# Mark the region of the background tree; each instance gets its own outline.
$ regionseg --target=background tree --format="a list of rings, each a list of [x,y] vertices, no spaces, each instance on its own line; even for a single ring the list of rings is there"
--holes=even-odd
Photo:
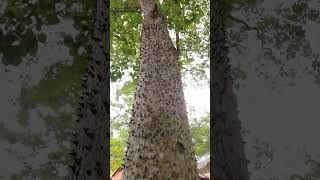
[[[247,166],[247,160],[245,156],[245,151],[241,134],[241,124],[238,115],[237,102],[233,90],[233,86],[230,72],[230,68],[228,56],[228,49],[226,45],[227,38],[225,30],[225,9],[227,8],[222,0],[214,0],[211,5],[212,12],[211,19],[213,32],[210,37],[213,48],[211,52],[212,63],[211,66],[211,83],[213,102],[211,102],[211,107],[212,133],[213,142],[211,147],[213,152],[211,156],[210,166],[213,170],[212,175],[213,179],[222,180],[228,179],[232,180],[235,179],[248,180],[249,176]]]
[[[87,69],[87,74],[83,86],[86,91],[81,98],[79,105],[79,125],[75,132],[77,132],[74,143],[76,147],[74,149],[70,154],[71,154],[73,161],[71,168],[72,172],[71,179],[76,180],[81,179],[104,180],[109,178],[109,172],[105,170],[109,163],[109,141],[110,134],[109,130],[110,122],[108,118],[110,110],[109,109],[109,72],[107,71],[109,66],[109,57],[106,56],[109,52],[109,46],[108,42],[109,38],[108,23],[108,13],[107,9],[110,3],[105,0],[97,0],[96,16],[96,20],[92,37],[91,36],[92,54]]]

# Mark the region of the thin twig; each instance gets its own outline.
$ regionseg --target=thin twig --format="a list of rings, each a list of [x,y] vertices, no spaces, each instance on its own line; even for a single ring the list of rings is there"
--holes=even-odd
[[[264,47],[265,41],[263,39],[263,35],[259,28],[252,26],[251,26],[243,20],[233,17],[231,14],[228,14],[227,17],[233,21],[241,24],[245,26],[247,30],[255,30],[257,34],[257,37],[261,40],[262,46],[263,47]]]

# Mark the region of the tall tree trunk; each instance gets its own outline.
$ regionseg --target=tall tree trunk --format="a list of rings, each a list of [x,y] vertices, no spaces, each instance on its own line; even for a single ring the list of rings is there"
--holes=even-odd
[[[211,95],[213,98],[211,105],[211,113],[212,125],[211,123],[213,141],[211,145],[211,149],[213,153],[211,156],[210,166],[212,167],[212,176],[214,180],[248,180],[249,178],[247,166],[247,162],[244,151],[244,146],[241,135],[241,124],[238,118],[237,101],[233,91],[232,81],[228,56],[228,49],[226,46],[226,36],[224,24],[224,0],[213,0],[211,4],[211,24],[213,32],[210,37],[213,51],[210,52],[212,60],[211,67]]]
[[[74,161],[73,165],[71,166],[72,172],[71,180],[106,180],[110,178],[108,166],[109,164],[109,125],[110,123],[108,119],[109,111],[109,72],[107,72],[109,65],[109,60],[106,53],[109,52],[109,45],[107,40],[109,39],[109,33],[107,21],[107,18],[109,18],[107,10],[109,3],[107,0],[97,0],[97,17],[94,29],[94,34],[92,38],[92,56],[88,65],[86,77],[84,86],[85,92],[80,103],[79,126],[76,135],[76,139],[75,143],[76,147],[72,153]]]
[[[196,161],[188,121],[179,67],[178,66],[178,53],[171,40],[168,32],[166,20],[152,0],[141,0],[140,4],[144,17],[141,35],[141,51],[140,76],[136,92],[132,115],[129,126],[130,130],[125,158],[125,168],[122,180],[152,179],[157,180],[175,179],[182,180],[193,180],[197,179]]]

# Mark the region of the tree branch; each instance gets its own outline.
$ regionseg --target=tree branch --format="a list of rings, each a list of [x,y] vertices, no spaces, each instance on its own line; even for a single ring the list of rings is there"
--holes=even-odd
[[[141,13],[141,11],[140,7],[131,7],[133,8],[122,9],[116,8],[112,8],[112,12],[115,13],[129,13],[127,12],[131,13],[129,12],[136,13]]]
[[[245,26],[247,30],[252,30],[256,31],[257,35],[257,37],[261,40],[262,46],[263,48],[265,43],[265,42],[263,38],[263,34],[260,30],[259,28],[252,26],[251,26],[246,22],[245,21],[234,17],[230,14],[228,14],[227,17],[233,21],[237,23],[239,23]]]
[[[239,23],[243,25],[249,30],[254,30],[258,32],[260,32],[260,30],[256,27],[251,26],[246,23],[245,21],[234,17],[230,14],[228,14],[227,17],[233,21]]]
[[[70,2],[71,3],[65,4],[67,5],[63,8],[57,11],[56,12],[57,16],[58,15],[63,12],[69,8],[75,3],[78,1],[74,0]]]

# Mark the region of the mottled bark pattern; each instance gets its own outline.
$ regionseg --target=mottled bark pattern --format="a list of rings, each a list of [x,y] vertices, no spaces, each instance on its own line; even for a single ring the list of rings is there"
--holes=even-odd
[[[107,21],[109,17],[107,10],[109,3],[107,0],[97,0],[97,17],[94,29],[94,34],[92,38],[92,56],[88,65],[87,74],[85,77],[85,82],[83,86],[85,88],[85,92],[79,105],[80,114],[79,115],[79,126],[76,134],[75,149],[71,154],[74,161],[71,167],[72,171],[71,180],[106,180],[110,178],[109,171],[109,139],[110,135],[109,130],[109,122],[108,118],[109,112],[109,72],[107,72],[109,65],[109,59],[107,55],[109,51],[109,33]]]
[[[212,33],[210,37],[212,45],[211,58],[212,58],[211,67],[211,94],[213,100],[211,103],[211,124],[213,141],[211,145],[211,150],[213,153],[211,156],[210,167],[212,167],[211,175],[214,180],[247,180],[249,179],[248,175],[247,162],[244,151],[244,146],[241,135],[241,124],[238,118],[237,102],[233,90],[232,81],[230,73],[230,68],[228,56],[228,50],[226,46],[226,35],[224,27],[224,17],[223,13],[224,7],[224,0],[213,0],[211,4],[211,19]]]
[[[170,38],[165,18],[160,12],[156,5],[154,8],[148,15],[144,14],[144,18],[141,37],[141,53],[140,76],[136,92],[132,115],[130,122],[130,130],[127,149],[125,157],[125,168],[122,180],[169,180],[173,179],[180,180],[197,180],[196,163],[188,121],[179,67],[178,66],[178,53],[173,44]]]

